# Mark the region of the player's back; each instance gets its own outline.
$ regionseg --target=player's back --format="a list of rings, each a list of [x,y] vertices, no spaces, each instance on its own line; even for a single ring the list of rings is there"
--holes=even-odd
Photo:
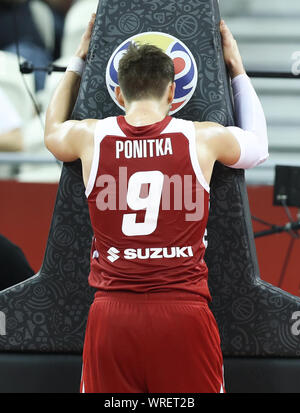
[[[91,267],[89,281],[92,286],[105,291],[120,290],[139,292],[183,290],[199,294],[210,299],[207,283],[207,267],[204,260],[205,248],[206,243],[204,239],[209,209],[209,187],[203,176],[196,156],[195,129],[193,122],[167,117],[162,121],[149,126],[135,127],[128,124],[123,116],[101,119],[97,124],[94,140],[94,154],[91,171],[86,190],[94,236],[91,251]]]

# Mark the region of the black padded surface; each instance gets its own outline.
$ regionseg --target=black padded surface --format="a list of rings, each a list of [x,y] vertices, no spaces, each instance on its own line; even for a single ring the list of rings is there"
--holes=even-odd
[[[23,354],[22,353],[0,353],[0,393],[79,393],[81,373],[81,356],[77,355],[55,354]]]
[[[77,355],[55,354],[30,354],[0,353],[0,393],[79,393],[81,372],[81,356]],[[300,393],[300,358],[224,358],[224,372],[226,392],[231,393]]]
[[[230,393],[300,393],[300,358],[284,358],[241,357],[233,358],[229,357],[224,359],[224,373],[226,390]]]
[[[209,283],[213,298],[212,308],[220,328],[223,352],[228,356],[279,356],[298,357],[300,350],[300,339],[291,334],[292,313],[300,309],[300,300],[266,283],[260,279],[243,170],[231,170],[219,164],[215,167],[211,187],[211,206],[208,227],[208,247],[206,258],[209,269]],[[0,293],[0,308],[7,316],[7,336],[0,336],[0,351],[17,352],[23,351],[81,353],[88,310],[93,294],[87,283],[90,245],[92,235],[79,162],[64,165],[60,182],[43,265],[38,275],[18,286]],[[198,84],[193,98],[176,116],[191,120],[204,120],[215,121],[225,125],[234,124],[228,79],[224,65],[220,41],[218,4],[216,0],[139,0],[135,1],[101,0],[98,11],[88,59],[73,117],[79,119],[95,117],[101,118],[122,113],[110,98],[105,83],[105,71],[108,60],[117,46],[132,35],[149,30],[169,33],[183,41],[192,52],[197,63],[199,74]]]

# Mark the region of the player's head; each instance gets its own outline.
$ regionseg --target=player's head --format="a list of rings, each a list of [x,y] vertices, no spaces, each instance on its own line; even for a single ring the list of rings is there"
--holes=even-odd
[[[159,48],[153,45],[148,44],[142,45],[137,45],[132,42],[126,52],[119,62],[118,79],[121,91],[125,101],[130,104],[130,102],[151,99],[160,100],[168,96],[168,89],[172,87],[175,75],[173,62],[171,58]]]

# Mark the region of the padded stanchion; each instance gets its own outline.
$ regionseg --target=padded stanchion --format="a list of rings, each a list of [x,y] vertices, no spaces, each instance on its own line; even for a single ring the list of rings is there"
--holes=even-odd
[[[292,314],[300,309],[300,299],[271,286],[260,279],[243,170],[232,170],[217,163],[214,170],[211,186],[210,218],[208,224],[208,249],[205,257],[209,268],[209,284],[213,298],[212,309],[219,325],[224,356],[298,356],[300,349],[300,338],[292,334]],[[6,336],[0,336],[0,351],[19,352],[81,353],[88,310],[94,293],[88,286],[89,256],[92,234],[81,174],[80,161],[64,165],[61,177],[43,264],[38,274],[31,279],[0,293],[0,310],[6,314]],[[73,113],[74,119],[99,118],[121,114],[122,110],[112,100],[106,84],[106,68],[116,48],[130,38],[140,33],[151,32],[170,35],[186,46],[193,57],[198,70],[197,85],[191,99],[175,116],[190,120],[219,122],[224,125],[233,125],[234,121],[229,82],[223,60],[219,27],[220,19],[217,0],[100,0],[88,57],[77,101]]]

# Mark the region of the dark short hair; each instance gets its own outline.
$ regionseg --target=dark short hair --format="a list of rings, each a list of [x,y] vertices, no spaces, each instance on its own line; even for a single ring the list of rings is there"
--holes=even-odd
[[[169,82],[174,82],[175,75],[173,62],[171,58],[159,48],[153,45],[147,44],[142,45],[131,43],[128,49],[119,62],[118,75],[119,84],[125,99],[129,102],[149,98],[161,98],[163,95]]]

